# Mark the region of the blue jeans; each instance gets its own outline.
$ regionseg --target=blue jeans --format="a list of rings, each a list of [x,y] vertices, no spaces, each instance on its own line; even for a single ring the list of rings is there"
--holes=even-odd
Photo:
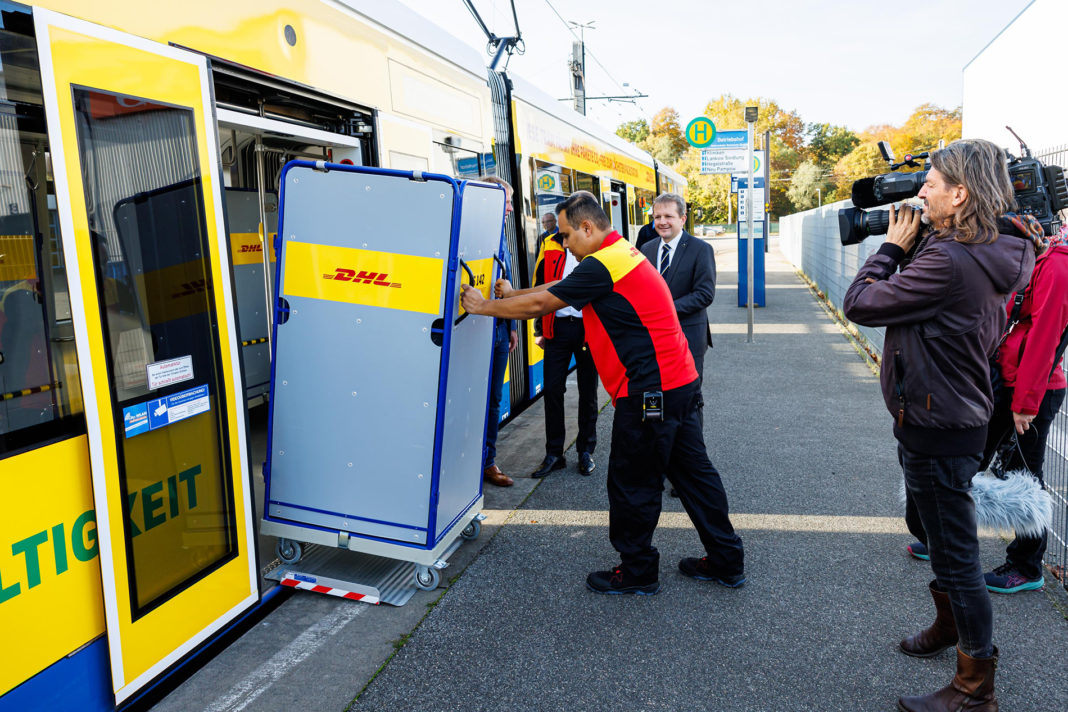
[[[911,451],[899,443],[898,452],[906,483],[906,523],[911,533],[921,541],[926,542],[937,587],[948,594],[954,614],[962,651],[972,657],[985,658],[993,654],[992,635],[993,625],[991,604],[979,558],[979,547],[974,503],[970,496],[971,480],[978,470],[981,453],[965,456],[931,456]]]
[[[509,331],[506,323],[498,320],[495,326],[489,396],[488,414],[486,424],[483,468],[489,467],[495,464],[496,444],[499,429],[500,409],[504,378],[509,356]]]

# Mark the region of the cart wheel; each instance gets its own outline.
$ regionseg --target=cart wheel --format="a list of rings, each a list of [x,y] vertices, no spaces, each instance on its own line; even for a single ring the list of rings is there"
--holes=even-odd
[[[434,568],[424,567],[420,567],[415,570],[414,579],[415,586],[422,590],[433,590],[438,587],[440,580],[440,574],[438,570]]]
[[[476,520],[472,520],[461,532],[460,536],[466,540],[473,540],[479,537],[481,530],[481,523]]]
[[[302,556],[302,547],[300,543],[289,539],[279,538],[276,548],[276,554],[283,563],[292,564],[300,560]]]

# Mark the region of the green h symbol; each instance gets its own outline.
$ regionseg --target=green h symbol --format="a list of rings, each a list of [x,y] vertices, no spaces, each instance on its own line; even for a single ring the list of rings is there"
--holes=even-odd
[[[699,143],[705,141],[707,136],[707,124],[702,122],[694,125],[694,141]]]

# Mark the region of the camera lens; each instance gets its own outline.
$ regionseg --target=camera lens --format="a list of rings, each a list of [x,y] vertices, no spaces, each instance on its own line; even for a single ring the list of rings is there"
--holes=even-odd
[[[866,212],[857,208],[849,208],[839,210],[840,243],[845,246],[859,243],[869,236],[875,234],[887,234],[889,223],[889,210],[874,210]]]

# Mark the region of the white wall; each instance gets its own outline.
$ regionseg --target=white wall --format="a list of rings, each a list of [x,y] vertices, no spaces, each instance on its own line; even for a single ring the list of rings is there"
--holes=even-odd
[[[963,71],[963,137],[989,139],[1018,155],[1018,143],[1004,127],[1009,124],[1033,150],[1038,151],[1068,142],[1068,93],[1059,79],[1068,67],[1062,31],[1068,27],[1068,3],[1063,0],[1035,0],[980,53]]]
[[[845,293],[860,267],[870,255],[876,252],[886,237],[878,235],[872,236],[857,245],[841,246],[838,218],[839,210],[853,206],[850,201],[841,201],[803,212],[781,217],[779,225],[780,249],[789,261],[815,283],[840,313]],[[881,354],[884,329],[856,326],[858,330],[875,350]]]

